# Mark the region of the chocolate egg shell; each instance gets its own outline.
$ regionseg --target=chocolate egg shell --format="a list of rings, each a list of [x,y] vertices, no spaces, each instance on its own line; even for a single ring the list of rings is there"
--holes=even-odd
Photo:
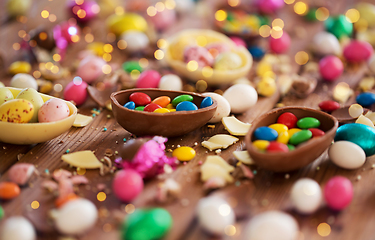
[[[255,120],[245,138],[246,147],[249,154],[259,167],[276,172],[283,172],[295,170],[303,167],[314,161],[318,157],[330,146],[335,135],[338,124],[337,119],[324,112],[304,107],[286,107],[275,109],[261,116]],[[311,139],[307,142],[298,146],[292,151],[284,153],[265,153],[261,152],[254,147],[252,143],[254,140],[253,132],[259,127],[269,125],[277,122],[277,119],[282,113],[291,112],[299,119],[306,117],[313,117],[319,120],[321,124],[319,128],[325,132],[325,135],[321,137]]]
[[[158,135],[166,137],[171,137],[183,135],[203,126],[205,124],[211,119],[214,114],[217,107],[216,100],[211,106],[193,111],[179,111],[168,113],[158,113],[139,111],[130,110],[122,106],[129,101],[129,96],[135,92],[142,92],[148,95],[153,99],[160,96],[168,96],[172,99],[180,95],[187,94],[193,96],[193,103],[195,103],[198,107],[205,96],[190,92],[153,89],[133,89],[116,92],[111,94],[112,107],[114,115],[118,123],[126,130],[138,136],[149,136]]]
[[[120,155],[122,159],[131,161],[138,151],[141,146],[151,138],[138,138],[136,139],[132,139],[128,141],[127,142],[126,144],[122,145],[120,152]]]
[[[337,119],[340,124],[354,123],[355,122],[357,118],[354,118],[349,115],[349,107],[351,106],[346,106],[341,108],[340,108],[332,112],[331,115]],[[364,108],[363,111],[363,115],[365,115],[369,110],[370,109]]]

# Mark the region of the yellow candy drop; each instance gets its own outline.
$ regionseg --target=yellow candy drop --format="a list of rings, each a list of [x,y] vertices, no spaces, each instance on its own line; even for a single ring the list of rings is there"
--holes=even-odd
[[[288,127],[286,125],[279,123],[274,123],[276,124],[272,124],[267,127],[274,129],[279,134],[283,132],[284,132],[288,131]]]
[[[292,128],[288,130],[289,136],[289,138],[293,136],[292,135],[296,133],[297,132],[301,131],[301,129],[296,128]]]
[[[155,109],[154,112],[157,113],[168,113],[171,111],[169,109],[165,108],[157,108],[159,109]]]
[[[175,149],[172,154],[175,157],[180,161],[189,161],[193,159],[195,157],[196,153],[194,149],[190,147],[184,146],[183,146]]]
[[[23,61],[17,61],[15,62],[14,62],[10,65],[9,70],[10,73],[16,75],[14,74],[23,73],[29,73],[31,71],[31,67],[30,63]]]
[[[258,149],[259,150],[265,150],[268,146],[270,144],[269,141],[263,140],[257,140],[252,143],[254,147]]]
[[[265,78],[263,78],[257,85],[257,90],[258,94],[259,94],[266,97],[272,96],[276,91],[277,89],[276,83],[274,79],[267,77]]]
[[[141,15],[134,13],[127,13],[123,15],[111,15],[107,20],[107,25],[110,31],[117,35],[121,35],[123,33],[127,31],[132,30],[143,32],[147,30],[148,26],[146,21]]]
[[[289,134],[288,131],[283,132],[279,133],[279,134],[276,141],[282,143],[287,144],[289,140],[290,136],[289,138]]]

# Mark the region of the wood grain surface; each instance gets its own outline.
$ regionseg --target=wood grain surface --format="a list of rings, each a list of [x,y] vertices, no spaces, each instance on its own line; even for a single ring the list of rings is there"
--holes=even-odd
[[[195,219],[195,209],[199,200],[205,196],[216,195],[224,197],[231,204],[238,216],[235,226],[237,231],[233,237],[223,236],[223,239],[241,239],[241,234],[247,221],[257,214],[269,210],[279,210],[288,212],[296,218],[300,227],[299,240],[329,239],[352,240],[356,239],[367,240],[375,239],[375,171],[372,166],[375,162],[375,157],[368,157],[364,166],[357,170],[346,170],[338,167],[331,163],[325,151],[315,162],[297,171],[286,173],[273,173],[253,166],[249,168],[258,172],[253,179],[242,179],[235,175],[235,182],[221,189],[210,191],[205,190],[200,179],[199,162],[205,160],[207,156],[216,154],[201,146],[201,142],[218,133],[228,133],[220,122],[213,128],[206,126],[180,137],[170,138],[166,145],[167,149],[175,149],[178,145],[193,147],[197,153],[195,158],[186,164],[180,164],[173,173],[166,173],[145,182],[145,189],[132,203],[136,208],[160,206],[168,210],[174,219],[173,227],[165,239],[171,240],[222,239],[205,233]],[[124,138],[129,139],[131,135],[117,124],[111,111],[105,109],[87,126],[83,128],[72,128],[67,132],[47,142],[34,145],[15,145],[0,143],[0,182],[8,179],[7,170],[16,162],[26,162],[34,164],[40,173],[62,168],[74,172],[76,169],[61,161],[61,157],[68,149],[72,152],[83,150],[93,150],[98,158],[102,158],[108,150],[119,151]],[[308,215],[301,215],[292,209],[290,201],[290,190],[294,182],[305,177],[314,179],[323,187],[330,178],[338,175],[345,176],[352,181],[354,189],[354,198],[349,207],[339,212],[334,212],[323,204],[316,213]],[[100,218],[95,227],[86,234],[72,238],[86,240],[119,239],[119,218],[126,215],[125,208],[126,204],[116,199],[111,189],[113,174],[101,176],[98,170],[87,170],[85,176],[91,181],[88,185],[79,187],[78,194],[92,201],[98,207]],[[7,73],[8,66],[14,61],[25,57],[13,49],[12,44],[21,40],[18,35],[18,30],[28,31],[36,27],[51,29],[54,24],[40,17],[40,12],[44,9],[48,9],[58,17],[56,23],[68,18],[64,9],[65,1],[53,0],[34,0],[26,23],[7,20],[4,5],[6,1],[0,1],[0,52],[5,64],[0,71],[0,80],[8,86],[11,77]],[[64,238],[48,225],[48,210],[53,208],[55,196],[41,187],[42,181],[46,179],[43,175],[32,178],[30,184],[22,188],[20,196],[10,201],[0,201],[0,205],[4,208],[6,216],[0,223],[10,216],[23,215],[28,217],[45,232],[38,232],[38,239],[43,240]],[[286,106],[304,106],[316,108],[322,100],[332,99],[332,89],[340,82],[346,82],[354,89],[367,71],[367,66],[363,64],[355,66],[346,66],[344,74],[334,83],[325,83],[319,80],[317,89],[305,99],[300,99],[292,95],[281,97],[278,93],[268,98],[260,97],[256,105],[246,112],[235,116],[242,121],[251,123],[257,117],[275,107],[278,102]],[[293,72],[297,73],[302,71],[294,61],[295,52],[308,49],[312,36],[323,29],[323,24],[319,22],[307,22],[293,12],[293,5],[287,5],[273,17],[281,17],[285,23],[285,29],[292,37],[292,43],[289,51]],[[191,12],[181,16],[177,23],[160,36],[167,37],[183,28],[198,27],[203,28],[212,27],[209,13],[213,9],[207,9],[207,16],[198,16],[196,12]],[[183,190],[179,198],[162,204],[155,201],[157,184],[167,178],[172,178],[180,184]],[[326,6],[332,15],[343,13],[357,2],[353,0],[309,2]],[[68,68],[77,59],[77,53],[85,47],[86,43],[82,41],[69,47],[66,58],[61,64]],[[96,41],[107,42],[105,26],[101,20],[95,20],[89,23]],[[221,152],[220,156],[231,163],[234,159],[233,151],[247,149],[241,136],[240,141]],[[120,64],[132,58],[115,48],[112,62]],[[332,229],[330,235],[323,238],[317,233],[317,226],[321,223],[328,223]],[[79,107],[79,113],[90,114],[91,109],[99,107],[90,98],[83,106]],[[104,202],[97,201],[98,184],[104,184],[107,198]],[[150,63],[162,72],[170,71],[162,64],[150,58]],[[72,79],[73,75],[57,81],[64,86]],[[38,209],[34,210],[29,206],[34,201],[41,203]],[[218,3],[214,1],[202,1],[209,7]],[[229,86],[220,86],[221,91]],[[346,104],[353,102],[352,97]],[[263,38],[260,44],[266,44]],[[248,75],[255,76],[253,71]],[[102,131],[105,126],[108,130]]]

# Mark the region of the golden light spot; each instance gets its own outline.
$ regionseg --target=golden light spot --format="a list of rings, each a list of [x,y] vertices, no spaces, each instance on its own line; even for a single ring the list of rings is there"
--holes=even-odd
[[[272,29],[271,32],[271,37],[275,38],[276,39],[281,38],[283,34],[283,30],[279,29],[278,30]]]
[[[29,40],[29,45],[32,47],[36,47],[37,46],[37,42],[35,40],[31,40],[30,42]]]
[[[37,79],[41,77],[41,72],[37,70],[33,72],[33,77]]]
[[[135,210],[135,206],[132,204],[127,204],[125,207],[125,212],[128,214],[132,214]]]
[[[94,14],[98,14],[100,11],[100,6],[97,4],[95,4],[91,6],[91,10]]]
[[[110,42],[114,42],[116,39],[116,35],[113,33],[108,33],[107,36],[107,41]]]
[[[329,15],[329,11],[328,9],[324,7],[321,7],[317,9],[315,13],[315,15],[317,19],[317,20],[322,21],[324,21],[328,19]]]
[[[117,47],[122,50],[126,49],[127,46],[127,42],[124,40],[122,39],[117,42]]]
[[[59,67],[55,65],[51,68],[51,72],[55,74],[59,72]]]
[[[239,5],[240,1],[241,0],[228,0],[228,5],[232,6],[230,7],[235,7]]]
[[[97,200],[101,202],[105,201],[106,199],[106,194],[103,192],[99,192],[97,195]]]
[[[171,9],[170,10],[175,8],[176,6],[176,4],[174,0],[166,0],[165,2],[165,6],[167,9]]]
[[[294,9],[295,13],[297,13],[299,15],[306,15],[308,11],[308,5],[306,3],[302,2],[298,2],[294,5]]]
[[[139,71],[135,69],[136,70],[132,70],[130,74],[130,76],[133,80],[137,80],[138,79],[140,75],[140,71]]]
[[[82,5],[84,2],[84,0],[75,0],[76,4],[78,5]]]
[[[42,18],[48,18],[49,16],[49,12],[47,10],[43,10],[41,13]]]
[[[48,62],[45,64],[45,68],[49,70],[51,70],[54,65],[52,62]]]
[[[206,66],[202,68],[202,75],[206,78],[208,78],[212,76],[213,74],[213,69],[211,67],[207,66]]]
[[[118,5],[115,9],[115,14],[118,15],[123,15],[125,11],[123,7],[119,6]]]
[[[326,223],[320,223],[317,228],[317,231],[320,236],[324,237],[329,236],[331,232],[331,228],[330,225],[329,225]]]
[[[224,230],[225,234],[228,236],[234,236],[236,234],[236,230],[235,226],[231,225],[227,225]]]
[[[166,48],[167,46],[167,41],[164,39],[162,38],[158,40],[157,43],[158,48]]]
[[[287,4],[292,4],[296,1],[294,0],[285,0],[283,1]]]
[[[48,18],[50,22],[55,22],[57,20],[57,16],[54,14],[50,14]]]
[[[71,36],[71,41],[75,43],[78,42],[79,42],[80,38],[78,35],[75,35]]]
[[[102,67],[102,71],[104,74],[108,74],[112,72],[112,69],[110,65],[107,64]]]
[[[147,15],[149,15],[151,17],[155,16],[157,12],[156,8],[154,6],[150,6],[148,7],[146,13],[147,11]]]
[[[148,59],[144,58],[141,58],[139,61],[139,63],[142,68],[146,68],[149,64],[149,63]]]
[[[73,7],[72,12],[75,14],[77,14],[78,10],[82,9],[80,7],[76,5],[76,6]]]
[[[113,50],[113,46],[110,44],[105,44],[103,47],[104,52],[109,53],[111,53]]]
[[[159,49],[155,51],[154,56],[157,60],[160,60],[164,58],[164,52],[161,50]]]
[[[63,86],[60,84],[55,84],[54,87],[54,91],[57,92],[61,92],[63,90]]]
[[[187,64],[187,70],[191,72],[196,71],[198,68],[198,63],[196,61],[192,60],[193,61],[189,61]]]
[[[18,16],[17,19],[17,21],[22,23],[26,23],[28,20],[26,16]]]
[[[20,48],[20,44],[18,43],[14,43],[12,46],[14,50],[18,51]]]
[[[206,91],[208,85],[206,81],[204,80],[200,80],[196,82],[196,86],[195,86],[198,92],[202,92]]]
[[[39,208],[40,206],[39,202],[37,201],[33,201],[31,204],[31,208],[35,210]]]
[[[219,209],[219,214],[223,216],[227,216],[231,213],[231,209],[229,205],[227,204],[223,204],[219,206],[218,211]]]
[[[80,175],[84,175],[86,173],[86,169],[84,168],[77,168],[77,174]]]
[[[358,10],[356,9],[349,9],[345,14],[347,21],[352,22],[350,23],[354,23],[358,21],[360,17],[360,14]]]
[[[295,62],[299,65],[304,65],[309,61],[309,57],[308,53],[307,53],[304,51],[300,51],[295,54]]]
[[[207,40],[205,36],[198,36],[196,39],[197,45],[203,47],[205,47],[207,44]]]
[[[40,33],[39,34],[39,39],[43,41],[47,39],[48,36],[46,32],[42,32]]]
[[[18,36],[21,38],[24,38],[26,35],[26,31],[25,30],[21,30],[18,32]]]
[[[90,43],[94,41],[94,35],[90,33],[89,33],[85,35],[85,41],[88,43]]]
[[[278,28],[282,29],[284,27],[284,23],[282,19],[278,18],[274,19],[272,22],[272,26],[274,29],[278,27]]]
[[[113,229],[111,224],[107,223],[103,225],[103,231],[105,232],[109,232],[113,230],[111,229]]]
[[[86,11],[82,9],[79,9],[77,12],[77,16],[80,18],[82,18],[86,17]]]
[[[61,60],[61,56],[60,55],[56,53],[56,54],[53,55],[53,59],[55,62],[59,62]]]
[[[161,12],[165,10],[165,6],[163,2],[157,2],[155,5],[156,10],[159,12]]]
[[[259,35],[264,38],[269,37],[271,34],[271,27],[267,25],[262,25],[259,29]]]
[[[215,15],[215,19],[218,21],[224,21],[227,17],[227,13],[223,10],[219,10],[217,11],[216,11]]]
[[[111,61],[112,57],[111,54],[107,53],[104,53],[102,57],[104,61],[108,62]]]

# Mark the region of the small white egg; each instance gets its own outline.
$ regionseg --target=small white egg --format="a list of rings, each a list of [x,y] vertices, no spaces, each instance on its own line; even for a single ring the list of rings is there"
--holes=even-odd
[[[36,232],[32,224],[27,219],[22,216],[15,216],[7,219],[0,230],[0,239],[3,240],[35,240],[36,238]]]
[[[28,74],[23,73],[19,73],[12,77],[10,84],[11,87],[20,88],[32,88],[36,90],[38,90],[38,85],[34,77]]]
[[[233,210],[229,204],[223,199],[218,197],[207,197],[201,199],[198,204],[197,209],[197,215],[199,222],[203,228],[207,231],[211,233],[220,235],[224,234],[225,228],[229,225],[233,225],[235,222],[235,216]]]
[[[245,112],[246,111],[256,104],[258,97],[258,95],[256,91],[252,86],[245,84],[235,84],[227,89],[224,93],[223,96],[229,103],[231,108],[231,112],[236,114]]]
[[[311,179],[306,178],[302,178],[295,182],[292,188],[291,193],[291,199],[293,204],[297,211],[303,214],[309,214],[315,212],[319,207],[321,203],[322,199],[322,194],[320,186],[317,182]]]
[[[202,94],[204,96],[208,96],[216,100],[217,104],[217,108],[214,115],[208,122],[211,123],[216,123],[221,121],[223,117],[228,117],[231,111],[231,107],[227,99],[226,99],[222,96],[216,93],[211,92],[207,92]]]
[[[158,86],[159,89],[168,90],[181,91],[183,87],[182,81],[180,77],[174,74],[167,74],[160,78],[160,80]]]
[[[340,55],[342,51],[341,46],[338,40],[333,34],[326,32],[319,32],[314,36],[313,41],[313,48],[316,53],[323,55],[329,55],[331,54],[336,55]]]
[[[135,31],[131,30],[130,31],[126,31],[121,37],[127,44],[126,50],[133,52],[140,51],[146,48],[149,44],[149,39],[145,33],[139,31]]]
[[[366,159],[366,155],[363,149],[356,144],[348,141],[338,141],[331,145],[331,146],[328,151],[329,158],[330,158],[333,163],[340,167],[347,169],[357,169],[359,168],[365,163]]]
[[[80,199],[70,201],[62,206],[56,213],[55,220],[55,225],[59,232],[65,234],[72,235],[81,234],[88,230],[95,225],[98,218],[98,212],[96,206],[90,201],[82,198]]]
[[[249,240],[295,240],[297,236],[299,228],[297,223],[295,219],[290,215],[280,211],[268,211],[257,215],[251,219],[247,226],[245,230],[244,239]]]

